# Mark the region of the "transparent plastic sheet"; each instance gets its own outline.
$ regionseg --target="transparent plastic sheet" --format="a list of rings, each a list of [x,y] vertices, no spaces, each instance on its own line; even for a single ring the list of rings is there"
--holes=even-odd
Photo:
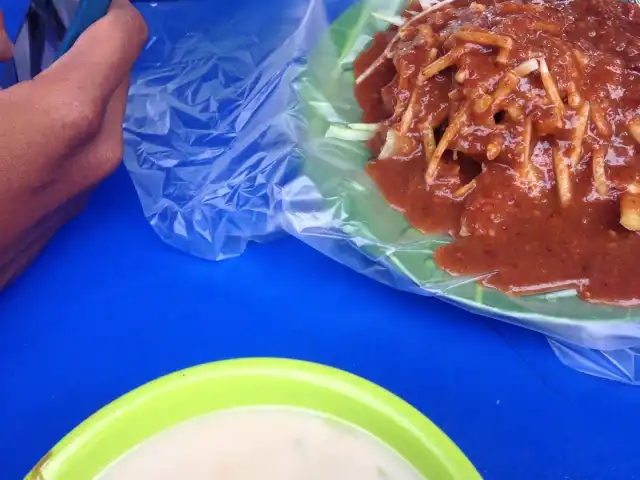
[[[201,0],[165,1],[137,5],[147,19],[150,29],[150,40],[133,73],[125,127],[125,162],[139,194],[145,215],[159,236],[171,245],[192,254],[213,260],[233,257],[243,252],[249,240],[261,241],[276,235],[279,229],[275,217],[275,198],[271,191],[273,185],[282,184],[295,172],[297,142],[303,122],[293,108],[299,103],[293,85],[304,69],[307,52],[329,25],[326,15],[336,15],[344,1],[289,0],[272,3],[253,0],[232,3]]]
[[[151,40],[134,73],[126,125],[126,161],[151,225],[167,243],[193,254],[215,260],[240,254],[249,240],[263,240],[283,229],[342,264],[397,289],[437,297],[475,313],[502,320],[546,334],[555,352],[566,365],[586,373],[628,383],[640,383],[635,367],[640,338],[640,310],[604,307],[582,302],[570,291],[527,297],[509,297],[477,285],[473,278],[454,278],[436,268],[432,260],[434,250],[448,240],[445,236],[428,236],[414,230],[399,213],[388,206],[362,168],[369,157],[363,143],[326,137],[329,126],[359,121],[361,113],[353,97],[352,61],[371,39],[372,33],[387,27],[370,13],[394,14],[406,4],[401,0],[324,0],[281,0],[275,8],[258,1],[247,1],[228,12],[217,2],[187,0],[141,6],[151,26]]]

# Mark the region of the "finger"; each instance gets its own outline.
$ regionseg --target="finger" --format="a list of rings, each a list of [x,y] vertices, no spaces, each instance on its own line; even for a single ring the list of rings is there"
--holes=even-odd
[[[23,273],[36,257],[44,248],[50,239],[50,238],[41,238],[37,242],[30,244],[14,258],[12,262],[5,266],[0,268],[0,290],[1,290],[8,286],[22,273]]]
[[[67,195],[73,196],[79,191],[91,188],[114,172],[121,163],[124,149],[123,126],[127,103],[129,84],[128,78],[117,89],[107,107],[100,130],[96,136],[88,143],[76,151],[73,156],[66,161],[64,166],[68,171],[66,183],[60,186],[68,190]]]
[[[66,203],[53,212],[43,217],[33,228],[28,234],[21,239],[21,247],[9,257],[5,257],[3,262],[0,262],[0,290],[14,281],[19,275],[23,273],[43,249],[59,229],[70,220],[79,214],[84,207],[88,198],[88,192]]]
[[[88,192],[101,180],[114,171],[121,162],[123,149],[123,135],[122,126],[126,109],[129,81],[125,80],[117,89],[107,107],[100,131],[90,143],[80,148],[76,152],[66,163],[67,174],[62,173],[63,182],[59,182],[53,187],[47,190],[46,198],[42,198],[40,204],[63,204],[55,210],[42,216],[35,225],[19,238],[19,242],[14,240],[14,244],[22,245],[17,252],[10,246],[4,246],[0,251],[12,251],[11,255],[0,256],[0,290],[18,277],[32,262],[53,236],[57,230],[80,212],[88,199]]]
[[[95,185],[115,170],[121,161],[123,152],[122,124],[126,107],[128,79],[118,89],[99,118],[95,132],[89,137],[85,136],[82,143],[73,140],[76,136],[74,132],[82,126],[80,121],[67,122],[60,121],[60,114],[68,115],[69,107],[63,103],[39,103],[46,93],[28,82],[18,85],[0,93],[0,108],[6,121],[0,126],[0,205],[8,208],[0,208],[0,225],[11,225],[12,229],[0,233],[0,243],[4,240],[10,242],[32,225],[53,206],[60,205],[80,192]]]
[[[0,111],[3,115],[3,123],[0,129],[0,179],[4,178],[0,196],[9,195],[27,185],[33,189],[44,187],[59,175],[58,160],[71,157],[75,150],[91,141],[97,134],[103,123],[103,117],[115,90],[128,78],[130,69],[146,38],[146,26],[141,16],[127,0],[116,0],[106,16],[86,31],[78,42],[64,58],[30,82],[23,82],[0,93]],[[127,94],[123,92],[119,96],[123,101]]]
[[[129,73],[146,42],[148,32],[144,19],[128,0],[114,0],[106,15],[85,31],[70,50],[63,57],[34,80],[63,83],[75,90],[80,99],[98,100],[105,107],[115,91]]]
[[[11,263],[18,253],[44,235],[47,231],[57,229],[69,218],[81,210],[88,200],[90,191],[83,191],[75,197],[63,203],[49,209],[43,209],[35,218],[30,226],[15,234],[12,238],[3,236],[0,240],[0,270],[4,269],[7,264]]]
[[[4,18],[4,14],[0,10],[0,62],[10,60],[13,56],[13,45],[11,41],[8,36],[5,25]]]

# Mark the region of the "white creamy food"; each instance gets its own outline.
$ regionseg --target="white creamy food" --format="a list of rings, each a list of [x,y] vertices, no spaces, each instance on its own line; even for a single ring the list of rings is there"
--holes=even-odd
[[[404,459],[387,445],[368,433],[341,421],[326,418],[303,410],[265,407],[239,409],[205,415],[177,425],[158,434],[127,453],[111,465],[99,476],[98,480],[342,480],[424,480],[422,476]]]

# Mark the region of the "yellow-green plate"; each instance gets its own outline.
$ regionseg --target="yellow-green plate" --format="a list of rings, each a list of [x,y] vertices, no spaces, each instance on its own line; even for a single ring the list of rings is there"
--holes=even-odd
[[[429,480],[473,480],[481,478],[470,462],[451,440],[431,422],[407,403],[380,387],[353,375],[328,367],[300,361],[280,359],[241,359],[208,364],[181,371],[156,380],[131,392],[99,411],[74,430],[50,451],[26,478],[30,480],[91,480],[125,453],[153,435],[176,424],[209,413],[233,408],[256,406],[289,406],[313,411],[337,418],[368,431],[389,445],[416,467]]]

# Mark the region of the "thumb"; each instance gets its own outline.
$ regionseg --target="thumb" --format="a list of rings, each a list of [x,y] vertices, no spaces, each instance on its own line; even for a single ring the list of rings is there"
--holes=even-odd
[[[97,21],[80,36],[72,48],[50,67],[33,80],[37,82],[44,82],[46,78],[51,82],[64,85],[85,98],[98,99],[102,105],[106,105],[118,87],[128,75],[147,40],[147,26],[141,14],[128,0],[113,0],[107,14]]]

